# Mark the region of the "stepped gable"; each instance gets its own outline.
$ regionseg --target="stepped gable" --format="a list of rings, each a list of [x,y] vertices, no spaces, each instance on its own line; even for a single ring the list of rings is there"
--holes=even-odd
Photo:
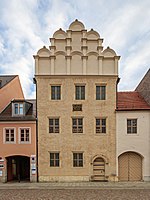
[[[90,30],[86,30],[83,23],[76,19],[76,20],[72,22],[67,30],[60,28],[56,31],[54,33],[50,39],[50,46],[41,48],[34,57],[35,61],[35,75],[109,75],[118,76],[118,62],[120,58],[112,48],[108,47],[103,50],[103,39],[101,38],[99,33],[92,28]]]

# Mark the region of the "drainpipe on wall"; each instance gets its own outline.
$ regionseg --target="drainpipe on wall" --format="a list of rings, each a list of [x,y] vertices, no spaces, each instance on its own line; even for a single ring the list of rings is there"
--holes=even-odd
[[[116,150],[115,148],[116,152],[116,179],[118,182],[118,141],[117,128],[117,111],[115,112],[116,114]],[[118,101],[118,84],[120,80],[119,76],[116,83],[116,110],[118,109],[118,105],[117,107]]]
[[[33,78],[33,82],[36,86],[36,163],[37,177],[37,182],[39,182],[38,166],[38,119],[37,115],[38,117],[37,112],[37,82],[35,78]]]

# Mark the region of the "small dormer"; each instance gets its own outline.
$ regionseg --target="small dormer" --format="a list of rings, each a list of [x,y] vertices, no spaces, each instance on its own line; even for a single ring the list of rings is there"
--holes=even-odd
[[[16,102],[18,101],[12,103],[12,115],[15,116],[21,116],[25,115],[24,102]]]
[[[18,117],[25,116],[28,112],[32,105],[32,104],[23,100],[13,100],[12,103],[12,116],[14,117]]]

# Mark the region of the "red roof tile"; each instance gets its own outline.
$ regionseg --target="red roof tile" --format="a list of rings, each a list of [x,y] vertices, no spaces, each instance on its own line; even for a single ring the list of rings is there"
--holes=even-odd
[[[150,107],[145,100],[141,97],[139,93],[135,91],[131,92],[118,92],[117,95],[117,109],[115,110],[143,110],[143,109],[145,110],[149,110],[150,108]]]

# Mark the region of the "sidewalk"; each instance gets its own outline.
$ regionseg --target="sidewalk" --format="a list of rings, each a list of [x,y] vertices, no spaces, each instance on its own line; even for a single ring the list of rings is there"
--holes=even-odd
[[[39,183],[21,182],[20,183],[16,182],[10,182],[8,183],[0,183],[0,189],[39,189],[150,189],[150,182],[57,182]]]

